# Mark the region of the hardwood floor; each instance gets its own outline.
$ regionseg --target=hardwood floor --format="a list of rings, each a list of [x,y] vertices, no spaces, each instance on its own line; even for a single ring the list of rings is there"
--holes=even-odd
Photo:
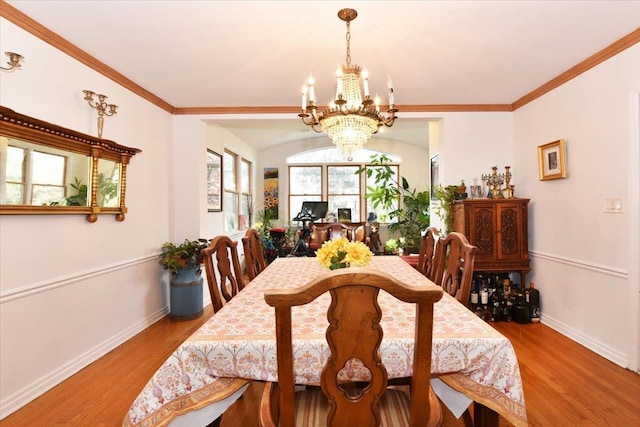
[[[610,426],[623,427],[640,426],[640,375],[621,368],[542,324],[495,323],[494,326],[511,340],[517,353],[522,374],[529,421],[531,426]],[[119,426],[131,404],[148,380],[179,344],[198,328],[213,313],[209,305],[202,318],[184,322],[172,322],[166,317],[92,364],[0,422],[1,427],[74,426]],[[256,381],[222,418],[221,427],[257,427],[257,406],[262,384]],[[444,426],[464,425],[445,410]],[[507,422],[501,419],[500,426],[509,426]]]

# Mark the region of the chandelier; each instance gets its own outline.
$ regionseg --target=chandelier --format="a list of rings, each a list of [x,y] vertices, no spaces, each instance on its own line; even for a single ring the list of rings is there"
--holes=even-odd
[[[357,17],[357,12],[352,9],[343,9],[338,12],[338,16],[341,20],[346,22],[346,65],[337,68],[336,72],[337,82],[335,96],[326,110],[318,111],[317,101],[314,87],[315,81],[311,75],[302,90],[302,112],[299,116],[305,124],[310,126],[315,132],[327,134],[343,155],[347,156],[350,161],[354,152],[362,148],[369,138],[383,126],[391,127],[396,119],[395,113],[399,110],[394,105],[393,83],[389,77],[387,81],[387,85],[389,96],[389,107],[385,113],[380,112],[380,98],[376,96],[374,101],[370,98],[367,69],[363,70],[358,66],[351,64],[350,45],[350,22]],[[361,75],[363,79],[363,86],[364,100],[360,86],[360,79]]]

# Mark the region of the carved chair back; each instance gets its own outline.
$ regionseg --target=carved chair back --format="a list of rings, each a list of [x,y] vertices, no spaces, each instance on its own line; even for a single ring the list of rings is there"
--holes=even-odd
[[[469,308],[469,300],[471,289],[471,284],[477,247],[470,245],[464,234],[457,232],[451,232],[447,237],[439,240],[436,246],[436,279],[440,278],[440,283],[433,281],[442,286],[444,291],[455,297],[461,303]]]
[[[295,398],[292,335],[292,307],[310,303],[325,293],[330,293],[331,303],[327,312],[329,323],[326,335],[330,352],[329,358],[321,373],[321,394],[318,402],[328,401],[328,410],[325,419],[318,419],[318,426],[385,426],[391,406],[386,403],[398,390],[387,389],[388,381],[387,372],[379,356],[379,348],[384,334],[380,324],[382,313],[377,301],[381,289],[398,299],[416,305],[415,338],[411,392],[408,413],[411,426],[438,425],[441,415],[439,404],[430,386],[431,353],[433,322],[433,306],[442,296],[442,289],[436,286],[429,286],[422,288],[409,287],[383,272],[366,267],[355,272],[351,269],[340,269],[326,274],[299,288],[266,292],[265,301],[275,308],[278,370],[278,383],[268,383],[263,394],[260,417],[263,426],[294,426],[296,413],[302,409],[294,402],[306,401],[302,394]],[[350,368],[352,363],[360,364],[370,372],[370,381],[363,387],[350,388],[342,375]],[[297,393],[319,393],[316,388]],[[278,404],[272,400],[277,396]]]
[[[261,239],[257,231],[253,228],[249,228],[242,239],[243,249],[245,257],[246,269],[249,280],[252,280],[266,268],[266,263]]]
[[[237,247],[238,243],[232,240],[227,236],[222,235],[214,238],[209,245],[209,246],[201,251],[201,256],[204,264],[214,312],[220,310],[224,304],[232,299],[237,293],[243,289],[245,285],[241,267],[239,262],[238,251]]]
[[[436,272],[434,256],[436,249],[436,243],[439,239],[440,235],[436,227],[428,227],[421,238],[420,248],[417,268],[421,273],[431,280],[437,283]]]

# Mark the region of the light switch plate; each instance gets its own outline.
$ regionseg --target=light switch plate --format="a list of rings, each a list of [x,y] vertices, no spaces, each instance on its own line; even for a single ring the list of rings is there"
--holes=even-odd
[[[621,198],[609,197],[604,199],[604,212],[607,213],[623,213],[623,199]]]

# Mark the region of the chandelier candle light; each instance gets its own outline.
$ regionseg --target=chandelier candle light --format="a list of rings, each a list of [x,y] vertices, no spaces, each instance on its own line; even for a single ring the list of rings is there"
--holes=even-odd
[[[343,9],[338,12],[338,16],[341,20],[346,22],[346,65],[337,68],[336,73],[337,81],[335,97],[330,103],[328,109],[318,112],[317,100],[314,87],[314,78],[310,75],[307,84],[302,87],[302,112],[299,116],[305,124],[310,126],[317,133],[325,132],[340,150],[341,154],[346,155],[351,161],[353,153],[362,147],[372,135],[378,132],[379,128],[383,126],[391,127],[397,117],[395,113],[399,110],[395,108],[393,84],[389,77],[387,83],[389,98],[389,107],[385,113],[380,112],[380,99],[376,96],[375,101],[370,98],[369,88],[368,73],[366,69],[362,70],[359,66],[351,64],[350,45],[350,22],[357,17],[357,12],[352,9]],[[362,92],[360,86],[360,76],[363,78]]]

